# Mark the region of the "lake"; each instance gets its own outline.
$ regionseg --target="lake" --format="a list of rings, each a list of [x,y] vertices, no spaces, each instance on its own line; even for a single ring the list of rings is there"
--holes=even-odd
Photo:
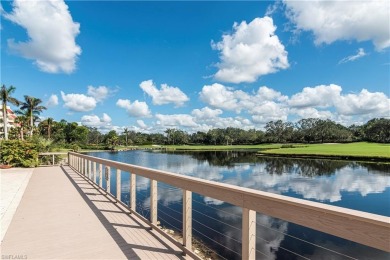
[[[90,152],[89,155],[200,178],[313,201],[382,215],[390,216],[390,164],[316,159],[299,159],[259,157],[253,152],[229,151],[198,152],[169,152],[136,150],[121,152]],[[390,254],[327,234],[257,213],[257,259],[390,259]],[[229,204],[193,193],[193,234],[196,239],[216,252],[213,258],[241,259],[241,208]],[[163,183],[158,183],[158,218],[162,226],[180,233],[182,222],[182,194],[181,190]],[[147,217],[149,216],[149,180],[137,176],[137,212]],[[129,173],[122,173],[121,193],[123,202],[129,204]],[[115,170],[113,168],[111,180],[111,194],[116,193]]]

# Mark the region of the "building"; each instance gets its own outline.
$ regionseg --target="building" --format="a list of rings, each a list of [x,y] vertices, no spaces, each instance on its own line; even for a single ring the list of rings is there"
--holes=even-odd
[[[8,132],[9,134],[10,129],[16,126],[15,120],[17,116],[15,114],[9,106],[7,106],[7,120],[8,118],[7,124]],[[0,139],[3,139],[4,137],[4,129],[3,112],[1,108],[0,111]]]

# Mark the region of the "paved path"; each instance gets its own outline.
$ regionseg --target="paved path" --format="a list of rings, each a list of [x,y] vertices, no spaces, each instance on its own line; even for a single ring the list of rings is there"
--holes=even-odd
[[[182,259],[181,251],[171,243],[155,231],[151,231],[145,224],[134,216],[129,214],[126,209],[114,203],[80,176],[72,171],[68,166],[63,168],[55,167],[39,168],[35,169],[20,204],[5,236],[1,249],[2,256],[24,256],[30,259],[174,259]]]
[[[1,240],[0,244],[1,244],[11,221],[21,200],[23,195],[31,176],[34,169],[32,168],[13,168],[9,169],[0,169],[1,195],[0,206],[1,228]]]

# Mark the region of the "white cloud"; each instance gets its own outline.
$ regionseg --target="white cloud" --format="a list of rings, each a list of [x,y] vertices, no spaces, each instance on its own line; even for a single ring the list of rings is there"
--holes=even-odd
[[[218,70],[214,77],[218,80],[235,83],[248,82],[254,82],[261,76],[276,72],[281,69],[285,69],[289,67],[287,52],[277,36],[275,34],[276,27],[273,23],[273,19],[267,16],[262,18],[256,18],[248,24],[244,21],[239,24],[234,22],[232,34],[224,34],[221,41],[216,43],[212,42],[212,48],[216,50],[220,51],[220,57],[221,61],[217,64]]]
[[[342,87],[334,84],[323,85],[312,87],[305,87],[302,92],[293,95],[288,102],[292,114],[296,114],[302,117],[332,118],[332,119],[344,124],[350,124],[359,121],[359,122],[376,117],[390,117],[390,99],[384,92],[370,92],[364,88],[359,94],[352,93],[346,94],[342,94]],[[325,108],[330,109],[328,110],[322,110]],[[334,110],[333,113],[329,110]]]
[[[130,100],[126,99],[119,99],[116,104],[118,106],[125,109],[130,116],[135,117],[146,117],[150,116],[150,111],[148,106],[145,102],[141,102],[137,100],[132,103],[131,102]]]
[[[285,121],[287,120],[289,109],[282,104],[271,101],[265,101],[265,102],[256,106],[250,111],[252,115],[252,118],[253,122],[260,124],[264,124],[270,121],[282,120]]]
[[[239,90],[235,90],[220,84],[216,83],[212,85],[207,85],[203,87],[200,93],[200,99],[209,105],[216,108],[233,111],[239,113],[243,110],[251,114],[260,114],[265,105],[276,104],[274,101],[277,101],[278,103],[286,101],[288,97],[283,95],[279,92],[265,86],[259,88],[256,93],[247,93],[243,91]],[[273,110],[268,110],[271,116],[274,112]]]
[[[342,90],[340,86],[333,84],[328,85],[321,85],[314,87],[305,87],[302,92],[293,95],[287,103],[292,107],[300,108],[311,107],[328,107],[333,105],[340,95]]]
[[[181,106],[190,99],[185,95],[179,88],[171,86],[169,86],[166,84],[161,84],[161,88],[159,91],[151,79],[140,83],[140,86],[143,91],[148,95],[152,97],[152,100],[153,104],[158,105],[173,103],[177,106]]]
[[[296,114],[302,118],[314,118],[327,119],[331,119],[333,116],[332,112],[326,110],[322,111],[312,107],[309,107],[305,108],[294,108],[290,110],[291,114]]]
[[[58,105],[58,96],[54,94],[52,94],[48,100],[46,105],[48,106],[46,107],[53,107]]]
[[[217,117],[223,113],[223,111],[219,109],[210,109],[209,107],[205,107],[201,109],[194,109],[191,114],[198,119],[212,119]]]
[[[384,93],[380,92],[370,92],[364,88],[359,94],[348,94],[340,97],[339,101],[335,102],[335,106],[340,115],[369,115],[372,117],[386,116],[390,116],[390,99]]]
[[[26,29],[28,37],[27,42],[17,42],[13,39],[8,39],[8,44],[10,48],[18,53],[25,58],[35,60],[35,64],[44,72],[55,73],[61,72],[70,73],[75,70],[77,57],[81,54],[81,48],[76,44],[75,39],[79,32],[80,25],[74,22],[65,2],[61,0],[35,1],[15,0],[13,3],[13,9],[12,13],[3,15],[11,21]]]
[[[87,96],[83,94],[65,94],[62,90],[61,92],[61,96],[64,102],[64,107],[76,112],[84,112],[93,110],[96,106],[96,100],[92,97]]]
[[[390,46],[390,26],[389,19],[390,1],[308,1],[285,1],[284,2],[287,8],[287,15],[291,22],[295,24],[297,30],[312,31],[315,37],[315,44],[319,44],[324,43],[329,44],[338,40],[372,41],[378,51]]]
[[[205,85],[200,93],[200,99],[204,102],[208,104],[213,107],[229,110],[235,110],[239,113],[241,109],[238,105],[238,99],[242,96],[247,94],[241,90],[234,91],[230,88],[228,88],[221,84],[215,83],[211,85]]]
[[[81,121],[82,125],[84,125],[90,127],[95,127],[100,128],[104,126],[109,126],[112,120],[111,119],[106,113],[103,113],[102,117],[100,118],[96,115],[86,115],[82,116]]]
[[[143,120],[138,120],[136,121],[140,128],[143,129],[147,129],[148,128],[146,124],[145,124]]]
[[[354,55],[353,55],[346,57],[339,61],[339,65],[340,64],[348,62],[354,61],[363,57],[367,55],[367,52],[366,54],[363,48],[359,48],[356,54]]]
[[[193,117],[187,114],[173,114],[169,115],[157,114],[155,116],[157,120],[157,124],[158,124],[165,127],[173,127],[177,126],[188,127],[197,127],[197,125],[194,121]]]
[[[110,92],[110,90],[109,88],[105,86],[101,86],[97,87],[96,88],[92,86],[88,86],[87,88],[88,88],[87,94],[90,96],[92,96],[98,102],[100,102],[107,98]]]
[[[233,89],[216,83],[212,85],[206,85],[199,94],[202,101],[212,107],[220,110],[213,121],[206,118],[201,118],[202,114],[206,114],[207,109],[199,110],[193,110],[192,114],[198,122],[208,124],[202,128],[214,127],[221,124],[222,119],[218,117],[223,111],[233,111],[237,113],[249,114],[254,124],[262,125],[272,120],[288,120],[290,115],[297,115],[302,118],[309,118],[309,117],[335,120],[340,123],[347,124],[364,121],[374,117],[390,117],[390,99],[385,93],[379,92],[370,92],[364,89],[358,94],[351,93],[347,94],[342,94],[342,87],[334,84],[310,87],[306,87],[300,92],[293,94],[290,98],[277,91],[264,86],[260,87],[257,91],[251,93]]]

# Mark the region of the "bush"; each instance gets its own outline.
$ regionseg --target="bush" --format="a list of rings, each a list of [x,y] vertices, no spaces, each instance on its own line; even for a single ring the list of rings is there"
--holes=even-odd
[[[2,141],[0,144],[0,163],[10,165],[14,167],[34,167],[38,166],[38,150],[36,144],[30,142],[17,140],[10,140],[6,141]]]
[[[284,144],[280,147],[283,148],[295,148],[295,146],[291,144]]]

